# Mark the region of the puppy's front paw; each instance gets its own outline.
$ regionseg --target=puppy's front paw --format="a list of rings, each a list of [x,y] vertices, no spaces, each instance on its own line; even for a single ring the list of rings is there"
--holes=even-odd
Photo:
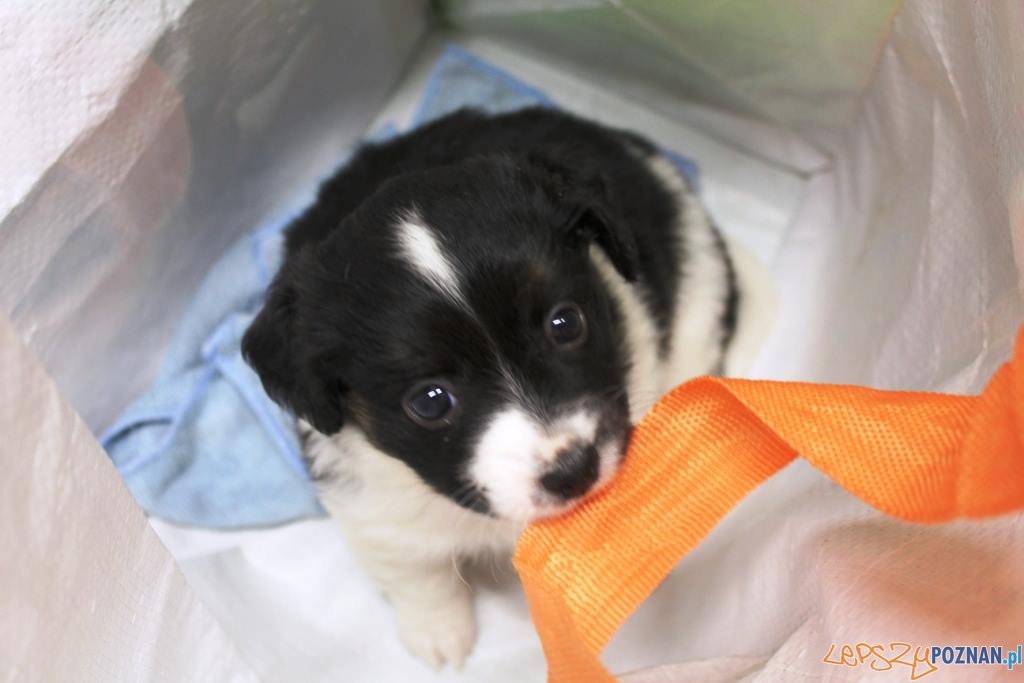
[[[438,600],[436,596],[421,599],[407,597],[393,602],[400,638],[409,651],[437,670],[447,662],[460,671],[475,642],[476,630],[472,599],[467,589],[455,591],[444,600]]]

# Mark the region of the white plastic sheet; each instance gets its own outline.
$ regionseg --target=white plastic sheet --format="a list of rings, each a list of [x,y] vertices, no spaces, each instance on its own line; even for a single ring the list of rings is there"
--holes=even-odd
[[[376,3],[290,0],[238,3],[209,0],[14,0],[0,5],[0,197],[0,306],[92,429],[102,431],[129,401],[148,387],[171,329],[203,274],[230,243],[288,202],[301,201],[363,130],[384,101],[426,25],[426,1],[394,0]]]
[[[0,458],[4,470],[0,482],[0,681],[162,681],[207,681],[254,682],[259,679],[189,587],[93,437],[6,321],[0,320]]]
[[[586,80],[595,80],[666,114],[691,109],[694,102],[713,106],[720,111],[769,121],[800,132],[805,141],[830,149],[832,136],[852,124],[866,83],[870,78],[900,0],[820,0],[795,2],[791,0],[704,0],[680,2],[650,0],[440,0],[445,15],[453,24],[541,55]],[[727,117],[704,117],[688,116],[689,124],[743,143]],[[792,164],[813,164],[814,160],[797,149],[770,148],[762,143],[747,150],[754,156],[787,156]]]
[[[905,2],[855,124],[845,134],[833,169],[810,180],[802,203],[773,268],[782,288],[780,320],[753,373],[764,377],[975,393],[1010,353],[1014,336],[1024,320],[1024,134],[1020,126],[1024,12],[1020,3]],[[982,523],[913,526],[887,519],[855,500],[804,463],[797,462],[740,505],[676,571],[626,627],[607,654],[620,672],[660,662],[687,662],[637,674],[629,681],[909,680],[908,670],[879,671],[823,663],[831,645],[903,642],[918,646],[990,645],[1016,648],[1024,628],[1024,516],[1017,514]],[[1006,667],[942,666],[925,681],[1014,679]]]
[[[882,388],[929,389],[962,393],[979,391],[996,367],[1009,356],[1016,330],[1024,319],[1024,131],[1021,120],[1024,67],[1024,11],[1018,2],[964,3],[952,0],[907,2],[895,20],[889,43],[857,121],[845,134],[832,171],[812,178],[775,267],[781,284],[784,315],[773,342],[765,350],[759,373],[785,378],[861,383]]]

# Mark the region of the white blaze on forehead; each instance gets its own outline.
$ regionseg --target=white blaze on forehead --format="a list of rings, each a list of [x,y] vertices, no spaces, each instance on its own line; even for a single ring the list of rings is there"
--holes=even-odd
[[[397,226],[398,241],[401,255],[406,260],[416,273],[447,297],[461,304],[465,303],[456,271],[449,257],[444,253],[441,242],[435,232],[429,227],[415,214],[409,214]]]

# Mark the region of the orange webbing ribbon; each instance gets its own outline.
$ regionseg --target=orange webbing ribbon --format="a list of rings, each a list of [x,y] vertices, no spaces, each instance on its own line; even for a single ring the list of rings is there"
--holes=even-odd
[[[569,516],[532,525],[520,539],[515,560],[548,661],[550,682],[594,682],[614,680],[598,659],[610,637],[688,551],[694,548],[726,513],[758,485],[795,458],[797,452],[853,494],[885,513],[914,522],[939,522],[959,517],[987,517],[1024,507],[1024,333],[1022,329],[1013,360],[1001,367],[980,396],[955,396],[927,393],[878,391],[861,387],[706,378],[685,383],[659,401],[636,429],[625,463],[613,484]]]

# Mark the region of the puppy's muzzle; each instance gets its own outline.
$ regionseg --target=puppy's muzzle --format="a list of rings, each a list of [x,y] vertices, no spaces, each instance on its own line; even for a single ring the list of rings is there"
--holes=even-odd
[[[552,468],[540,477],[540,484],[544,489],[565,501],[580,497],[588,492],[598,479],[600,468],[599,453],[593,444],[575,442],[558,453]]]

